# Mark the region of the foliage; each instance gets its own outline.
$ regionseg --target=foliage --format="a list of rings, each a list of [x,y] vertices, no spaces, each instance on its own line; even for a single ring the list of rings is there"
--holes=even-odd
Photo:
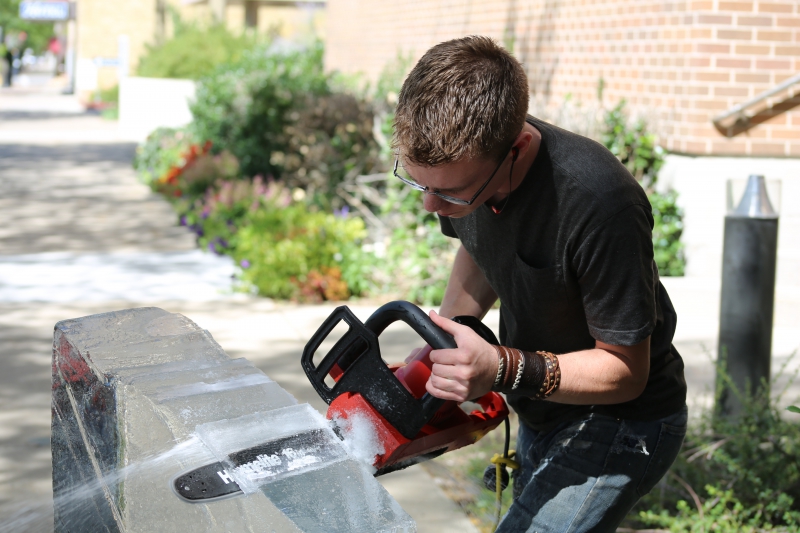
[[[623,99],[618,105],[605,113],[603,131],[601,137],[602,143],[620,160],[643,187],[651,204],[654,221],[653,236],[654,256],[660,275],[669,276],[683,276],[685,268],[685,258],[680,240],[683,228],[683,212],[677,205],[677,193],[671,190],[664,193],[655,190],[659,171],[664,164],[664,152],[657,144],[655,136],[647,131],[647,124],[641,119],[630,125],[625,110],[625,103]]]
[[[441,303],[458,246],[458,241],[447,237],[441,233],[437,216],[422,209],[421,193],[403,185],[399,180],[391,179],[386,188],[386,198],[380,210],[388,235],[376,251],[382,256],[381,261],[386,265],[375,274],[375,281],[380,290],[420,304],[437,306]]]
[[[145,77],[162,78],[199,79],[210,74],[220,65],[239,61],[246,50],[253,48],[257,42],[255,37],[247,34],[238,35],[233,33],[223,24],[216,24],[206,27],[185,23],[175,18],[175,36],[161,44],[149,45],[137,68],[137,75]]]
[[[18,34],[23,31],[27,34],[27,38],[22,46],[26,48],[31,48],[36,55],[46,51],[49,40],[54,34],[54,24],[51,22],[30,21],[19,18],[19,5],[22,0],[0,0],[0,26],[3,30],[3,40],[8,35]],[[13,46],[19,46],[18,44],[12,43]],[[20,56],[23,51],[20,49]]]
[[[313,203],[324,208],[340,208],[348,197],[346,184],[352,182],[360,175],[372,172],[382,167],[379,147],[373,136],[373,115],[369,104],[349,94],[335,93],[314,98],[309,94],[299,108],[288,113],[288,119],[278,143],[285,146],[285,151],[274,151],[269,159],[271,163],[282,168],[281,180],[291,187],[300,187],[305,190]]]
[[[751,507],[745,505],[735,497],[733,490],[725,490],[710,485],[705,487],[708,497],[700,507],[696,507],[681,499],[677,504],[677,514],[673,516],[664,509],[659,514],[649,510],[641,514],[642,520],[651,525],[667,527],[670,532],[679,533],[689,532],[696,533],[714,532],[725,533],[755,533],[765,531],[796,531],[800,524],[800,512],[790,510],[793,502],[787,495],[781,494],[776,501],[765,500]],[[765,515],[775,515],[780,514],[785,525],[776,527],[765,519]]]
[[[760,387],[755,395],[734,390],[735,394],[743,398],[743,412],[735,417],[719,417],[706,412],[697,424],[690,425],[683,449],[668,475],[659,484],[636,508],[647,511],[639,514],[639,521],[668,527],[673,531],[759,531],[778,526],[795,532],[800,524],[800,425],[782,418],[777,404],[781,397],[770,398]],[[704,486],[709,497],[705,503],[701,499],[698,492]],[[705,525],[706,529],[683,528],[694,522]],[[717,368],[718,376],[725,373],[724,369]]]
[[[239,229],[234,257],[240,264],[249,265],[242,271],[242,279],[257,289],[260,295],[277,298],[292,298],[307,301],[338,300],[359,294],[363,289],[363,270],[367,263],[361,244],[366,235],[365,223],[359,218],[308,210],[302,203],[296,203],[281,209],[262,209],[251,213],[245,226]]]
[[[329,94],[328,77],[323,70],[323,47],[319,42],[305,50],[279,51],[261,46],[244,52],[241,60],[224,65],[198,83],[195,102],[191,106],[193,117],[192,130],[199,139],[210,140],[217,150],[228,149],[239,159],[244,176],[264,175],[279,178],[284,168],[278,159],[272,160],[273,153],[286,153],[288,148],[284,130],[290,122],[290,112],[299,110],[309,102]]]
[[[663,149],[657,144],[655,135],[647,131],[647,125],[643,120],[639,120],[630,126],[625,109],[626,101],[622,99],[613,109],[606,112],[604,120],[604,130],[602,134],[602,142],[625,166],[628,170],[642,185],[649,192],[656,183],[658,173],[663,164]]]
[[[163,127],[157,129],[150,134],[144,142],[137,147],[133,165],[139,179],[145,184],[155,187],[157,181],[167,174],[170,169],[177,167],[182,167],[185,163],[184,155],[189,152],[189,147],[195,142],[193,137],[188,131]]]
[[[677,205],[677,194],[674,190],[663,194],[655,191],[648,194],[654,220],[653,239],[655,260],[659,270],[659,274],[665,276],[684,276],[685,260],[683,245],[680,241],[683,228],[683,212]]]

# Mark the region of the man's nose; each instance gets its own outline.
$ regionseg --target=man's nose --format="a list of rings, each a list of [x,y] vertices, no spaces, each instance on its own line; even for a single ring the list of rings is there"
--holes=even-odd
[[[426,211],[433,213],[437,211],[442,208],[445,201],[433,194],[424,193],[423,198],[423,206]]]

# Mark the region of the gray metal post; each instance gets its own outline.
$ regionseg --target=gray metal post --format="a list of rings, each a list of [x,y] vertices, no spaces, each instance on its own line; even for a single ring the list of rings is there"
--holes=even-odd
[[[718,415],[735,417],[742,412],[742,401],[748,392],[755,394],[763,382],[768,383],[770,378],[771,348],[775,283],[778,227],[778,215],[769,200],[763,176],[751,175],[741,202],[734,212],[727,215],[725,219],[718,360],[735,389],[718,374],[718,400],[717,411]]]

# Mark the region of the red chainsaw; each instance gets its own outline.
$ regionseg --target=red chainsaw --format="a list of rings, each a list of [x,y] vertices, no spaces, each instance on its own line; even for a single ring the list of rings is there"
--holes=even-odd
[[[336,423],[362,417],[368,420],[382,451],[374,457],[375,476],[404,468],[476,442],[508,417],[508,409],[502,396],[491,391],[473,402],[458,403],[433,397],[424,389],[431,372],[430,350],[456,348],[454,338],[434,324],[422,310],[408,302],[396,301],[382,306],[363,324],[346,306],[338,307],[326,320],[308,342],[301,357],[302,367],[320,397],[330,405],[327,414],[335,431],[343,441],[345,430]],[[213,462],[180,474],[171,481],[175,493],[186,502],[202,503],[243,493],[223,462]],[[408,324],[429,345],[405,365],[388,365],[381,357],[378,336],[392,323],[399,320]],[[325,446],[324,431],[313,431],[272,440],[229,454],[228,462],[235,467],[247,466],[262,457],[280,457],[284,451],[304,446],[318,438],[317,447]],[[350,328],[315,365],[314,357],[321,344],[343,320]],[[490,343],[498,344],[494,334],[476,318],[464,316],[452,319],[470,327]],[[464,409],[469,403],[479,408],[468,411]],[[506,444],[509,437],[506,423]]]
[[[481,408],[466,412],[459,403],[436,398],[427,393],[425,387],[431,372],[430,349],[457,348],[453,337],[434,324],[422,310],[409,302],[397,301],[384,304],[363,323],[345,306],[338,307],[320,327],[307,344],[301,359],[303,369],[320,397],[330,405],[326,415],[330,419],[347,419],[356,414],[366,416],[371,422],[385,452],[375,456],[376,476],[407,467],[473,443],[498,426],[508,415],[508,409],[501,394],[490,392],[472,402]],[[391,323],[401,321],[411,327],[431,348],[422,350],[406,365],[388,365],[381,357],[378,337]],[[320,345],[342,320],[350,327],[318,364],[314,364],[314,356]],[[492,331],[475,317],[463,316],[452,320],[470,327],[491,344],[499,344]]]

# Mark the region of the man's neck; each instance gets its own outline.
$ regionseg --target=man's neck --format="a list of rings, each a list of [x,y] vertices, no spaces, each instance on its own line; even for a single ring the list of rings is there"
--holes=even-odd
[[[514,163],[510,186],[501,187],[499,191],[486,202],[489,206],[496,205],[505,201],[506,197],[521,185],[533,164],[538,154],[542,137],[540,131],[526,121],[523,130],[531,133],[532,137],[528,150]]]

